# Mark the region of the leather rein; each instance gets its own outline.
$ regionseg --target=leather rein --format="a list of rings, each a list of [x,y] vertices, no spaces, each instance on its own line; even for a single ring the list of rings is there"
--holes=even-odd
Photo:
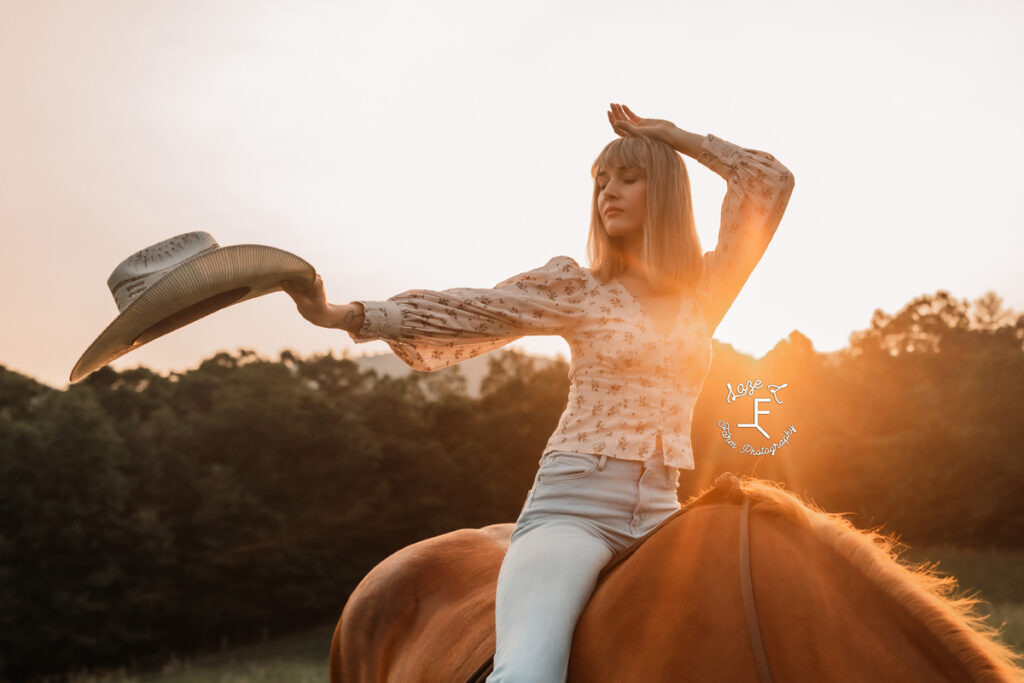
[[[763,642],[754,596],[750,564],[750,548],[749,531],[750,499],[749,495],[744,494],[743,507],[740,520],[740,533],[739,544],[742,594],[747,619],[748,633],[757,666],[759,679],[763,683],[771,683],[772,679]]]

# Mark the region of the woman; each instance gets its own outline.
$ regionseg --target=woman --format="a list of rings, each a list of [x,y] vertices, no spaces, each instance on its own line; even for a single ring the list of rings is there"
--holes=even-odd
[[[711,336],[765,250],[781,220],[794,186],[793,174],[768,153],[739,147],[710,134],[703,136],[681,130],[666,120],[640,118],[624,105],[612,104],[607,116],[618,138],[606,145],[592,166],[594,185],[588,251],[593,268],[585,269],[568,256],[554,256],[545,265],[510,278],[489,289],[408,290],[385,301],[354,301],[347,305],[328,304],[320,277],[308,291],[285,285],[302,315],[316,325],[345,329],[357,344],[382,338],[409,367],[431,371],[492,351],[524,335],[560,334],[573,350],[567,407],[547,444],[534,481],[515,526],[499,575],[496,599],[496,651],[489,683],[565,681],[573,630],[604,565],[680,508],[677,492],[680,469],[694,469],[689,430],[693,408],[711,364]],[[695,159],[727,180],[717,249],[702,255],[693,219],[688,176],[680,152]]]

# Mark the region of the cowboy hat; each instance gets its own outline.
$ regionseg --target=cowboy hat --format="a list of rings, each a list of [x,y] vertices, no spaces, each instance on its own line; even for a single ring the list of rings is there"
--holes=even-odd
[[[292,279],[313,284],[316,270],[306,261],[288,252],[268,246],[249,244],[220,247],[209,233],[198,231],[176,236],[139,251],[117,266],[107,281],[120,313],[86,350],[71,371],[70,381],[74,383],[134,349],[225,307],[281,289],[280,280]]]

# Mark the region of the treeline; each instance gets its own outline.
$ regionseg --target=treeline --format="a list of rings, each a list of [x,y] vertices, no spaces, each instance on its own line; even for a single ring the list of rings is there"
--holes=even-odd
[[[142,368],[118,372],[107,368],[62,392],[0,367],[0,676],[17,681],[89,666],[159,663],[170,654],[257,639],[337,618],[350,591],[373,565],[401,546],[455,529],[515,521],[543,449],[565,405],[569,383],[567,362],[540,365],[510,349],[494,352],[478,399],[469,398],[458,367],[396,379],[361,370],[354,361],[329,355],[301,358],[287,351],[274,361],[244,350],[214,355],[194,370],[163,376]],[[1021,547],[1024,536],[1024,421],[1024,317],[1004,309],[993,293],[969,305],[941,291],[915,300],[894,316],[877,311],[870,328],[853,335],[842,353],[822,355],[797,331],[758,361],[715,341],[714,364],[694,413],[695,470],[684,472],[680,493],[684,501],[726,470],[778,480],[832,512],[848,512],[859,527],[884,525],[908,543],[941,541],[963,545]],[[779,388],[758,421],[769,437],[740,426],[754,418],[752,397],[728,400],[744,383],[757,380]],[[742,454],[723,438],[723,421],[736,445],[777,443],[788,426],[797,428],[773,455]]]

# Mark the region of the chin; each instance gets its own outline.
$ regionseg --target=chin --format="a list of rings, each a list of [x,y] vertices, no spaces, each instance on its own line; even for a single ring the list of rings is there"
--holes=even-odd
[[[640,234],[641,230],[628,230],[624,231],[618,230],[614,231],[605,229],[609,236],[614,239],[624,239],[632,237]]]

